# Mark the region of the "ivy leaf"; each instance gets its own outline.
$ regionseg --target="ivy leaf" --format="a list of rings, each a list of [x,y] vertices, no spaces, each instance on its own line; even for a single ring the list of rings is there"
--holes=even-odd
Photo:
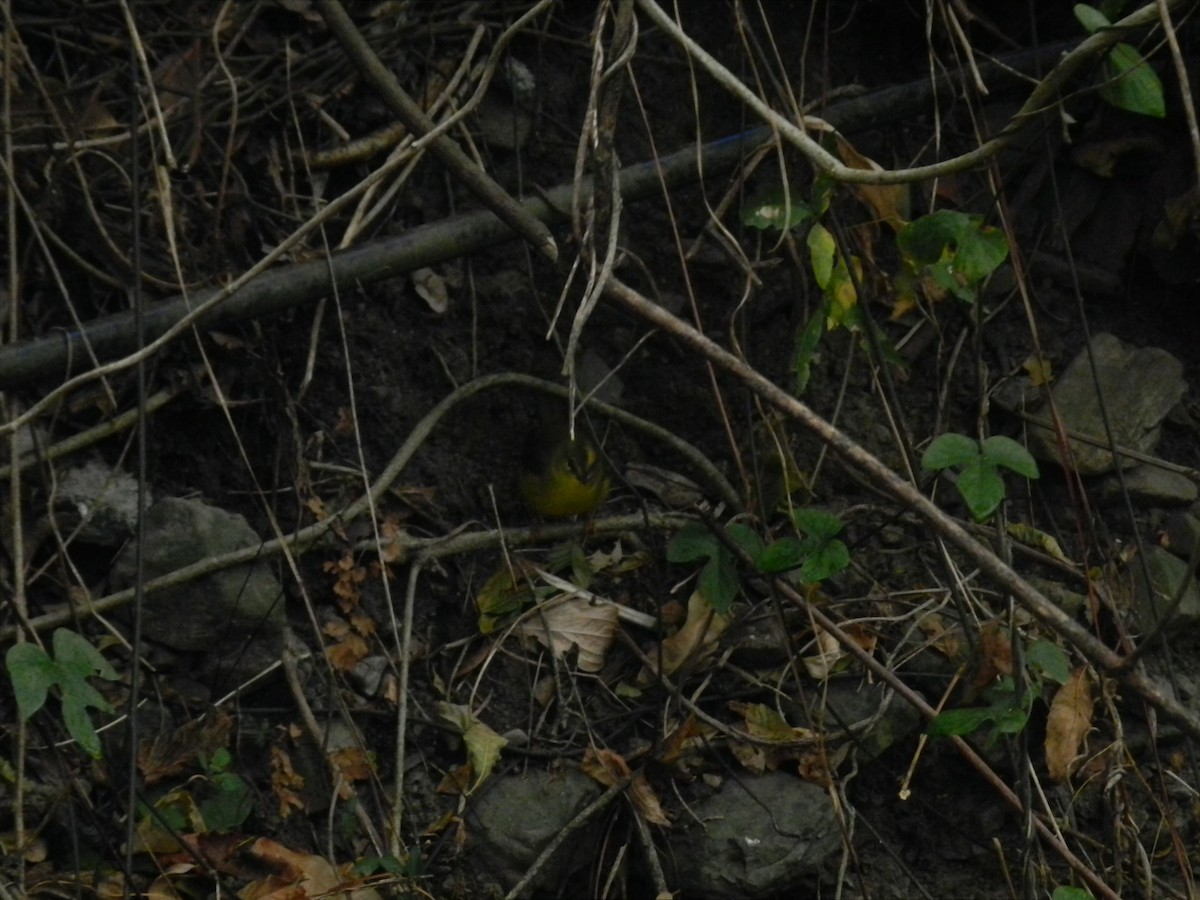
[[[1033,457],[1025,447],[1014,439],[1004,436],[993,436],[984,440],[981,447],[982,456],[998,466],[1002,466],[1030,479],[1036,479],[1040,476],[1037,464]]]
[[[975,521],[982,521],[988,518],[999,506],[1004,497],[1005,487],[994,463],[980,456],[962,469],[958,478],[957,487]]]
[[[921,467],[928,471],[940,471],[944,469],[968,464],[980,456],[979,443],[968,436],[957,433],[944,433],[933,440],[922,456]]]

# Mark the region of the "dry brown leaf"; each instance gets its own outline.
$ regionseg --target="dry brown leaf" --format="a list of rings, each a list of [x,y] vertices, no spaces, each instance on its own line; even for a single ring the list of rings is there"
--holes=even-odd
[[[307,804],[300,792],[305,786],[304,778],[295,771],[289,756],[283,749],[272,745],[270,753],[270,762],[272,789],[279,801],[280,816],[286,819],[293,810],[305,811]]]
[[[606,749],[589,747],[580,765],[582,771],[604,786],[611,787],[623,779],[632,775],[628,789],[629,796],[642,819],[651,824],[666,826],[670,824],[658,798],[642,773],[633,774],[626,761],[621,755]]]
[[[905,223],[909,203],[908,188],[904,185],[883,185],[855,184],[850,187],[858,198],[873,211],[877,219],[887,223],[893,230],[899,230]],[[881,171],[882,167],[874,161],[864,156],[839,135],[837,139],[838,152],[844,163],[851,168],[867,171]]]
[[[816,680],[825,681],[835,670],[838,665],[847,656],[847,652],[841,646],[832,634],[817,626],[815,632],[818,654],[803,657],[802,661],[809,675]]]
[[[449,305],[449,295],[445,280],[432,269],[427,267],[423,267],[414,271],[411,276],[413,285],[416,292],[426,303],[432,312],[439,316],[447,312]]]
[[[231,718],[220,710],[213,710],[202,718],[190,720],[170,733],[161,734],[141,742],[138,757],[138,767],[148,785],[181,773],[198,760],[200,754],[210,759],[216,751],[228,746],[233,723]]]
[[[624,757],[613,751],[601,748],[588,747],[580,764],[581,771],[605,787],[611,787],[632,773]]]
[[[325,858],[311,854],[294,851],[268,838],[259,838],[242,852],[268,868],[272,875],[249,884],[236,895],[243,900],[295,900],[320,896],[327,893],[352,900],[378,900],[380,895],[372,888],[354,886],[359,879],[346,876]]]
[[[345,672],[353,670],[369,653],[369,645],[360,635],[350,632],[342,640],[326,648],[326,656],[334,670]]]
[[[919,622],[918,626],[933,648],[941,653],[952,662],[958,663],[962,661],[966,653],[966,646],[962,629],[957,623],[948,627],[940,613],[932,612],[923,616]]]
[[[1046,761],[1049,777],[1056,782],[1063,782],[1069,777],[1072,765],[1079,756],[1085,736],[1092,726],[1093,706],[1090,675],[1085,667],[1078,667],[1073,671],[1065,684],[1057,691],[1050,705],[1045,742]]]
[[[550,650],[556,658],[560,658],[574,647],[578,647],[578,666],[581,671],[593,673],[603,669],[606,653],[613,643],[618,625],[619,612],[614,605],[607,603],[592,603],[580,596],[571,596],[563,600],[546,602],[539,612],[524,619],[517,629],[517,634],[526,642],[536,641]]]
[[[687,618],[682,628],[675,634],[663,640],[661,645],[664,674],[670,675],[676,671],[687,661],[695,665],[713,652],[720,637],[732,620],[732,614],[718,614],[699,592],[692,594],[688,602]],[[639,683],[646,684],[653,682],[652,673],[643,672],[639,679]],[[657,654],[652,651],[649,655],[651,660],[657,662]]]
[[[369,757],[363,748],[355,746],[350,746],[329,752],[330,765],[350,782],[365,781],[371,778],[373,770]]]
[[[999,622],[993,621],[983,627],[977,652],[975,674],[966,689],[967,698],[973,699],[985,688],[992,684],[998,676],[1009,676],[1013,673],[1011,636],[1006,628],[1002,627]]]

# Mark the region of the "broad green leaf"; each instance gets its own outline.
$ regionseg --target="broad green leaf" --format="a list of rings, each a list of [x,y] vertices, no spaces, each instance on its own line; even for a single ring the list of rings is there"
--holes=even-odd
[[[824,541],[819,549],[808,557],[798,575],[804,583],[810,584],[826,580],[846,569],[850,561],[850,552],[841,540],[833,539]]]
[[[983,224],[981,217],[950,210],[937,210],[905,226],[897,233],[897,243],[903,255],[917,272],[923,272],[945,290],[966,301],[974,301],[979,285],[1004,261],[1008,253],[1007,241],[999,230]]]
[[[117,680],[118,674],[97,649],[83,636],[71,630],[60,628],[55,631],[52,638],[54,658],[62,666],[65,671],[79,678],[85,678],[96,675],[107,680]]]
[[[949,736],[963,736],[972,734],[991,721],[994,715],[992,708],[966,708],[946,711],[939,714],[930,722],[926,729],[926,734],[932,737]]]
[[[673,536],[667,547],[667,560],[673,563],[689,563],[711,558],[720,545],[717,540],[705,526],[697,521],[687,524]]]
[[[725,527],[726,535],[752,558],[757,558],[763,551],[764,543],[762,538],[757,531],[745,525],[738,523],[731,523]],[[719,550],[726,550],[718,544]]]
[[[1004,436],[991,436],[982,442],[982,456],[995,464],[1009,469],[1029,479],[1038,479],[1039,473],[1036,461],[1026,448],[1014,439]]]
[[[832,538],[842,531],[844,524],[837,516],[827,511],[818,509],[798,509],[793,512],[793,521],[798,530],[811,537],[822,540]]]
[[[947,468],[965,465],[979,458],[980,450],[978,442],[971,438],[958,433],[944,433],[933,440],[922,456],[921,467],[927,471],[940,471]]]
[[[1094,33],[1112,24],[1106,15],[1097,8],[1084,4],[1076,4],[1073,8],[1073,13],[1082,26],[1090,33]]]
[[[994,464],[981,457],[965,466],[960,472],[956,485],[972,516],[977,521],[983,521],[992,515],[1005,497],[1005,485]]]
[[[804,329],[798,331],[792,359],[792,370],[795,376],[794,385],[794,394],[798,397],[802,396],[806,389],[810,379],[812,362],[825,330],[825,314],[819,313],[812,317]]]
[[[1114,46],[1104,60],[1103,71],[1104,80],[1099,91],[1102,98],[1114,107],[1138,114],[1158,118],[1165,118],[1165,98],[1162,83],[1153,69],[1137,50],[1129,44],[1122,43]]]
[[[833,272],[837,254],[836,243],[832,234],[823,226],[818,223],[810,230],[807,241],[815,280],[823,292],[829,287]]]
[[[1016,734],[1021,732],[1028,722],[1029,714],[1027,710],[1014,707],[998,711],[993,720],[997,734]]]
[[[1058,886],[1053,892],[1051,896],[1051,900],[1095,900],[1094,895],[1089,891],[1082,888],[1071,886]]]
[[[220,832],[230,832],[241,826],[253,810],[253,796],[247,783],[237,773],[223,772],[212,776],[207,782],[214,792],[198,804],[208,830]]]
[[[1066,653],[1056,644],[1050,641],[1040,640],[1031,644],[1025,651],[1025,658],[1027,666],[1035,672],[1059,684],[1065,684],[1069,678],[1071,670],[1070,661]]]
[[[790,570],[801,566],[805,561],[804,554],[798,541],[790,537],[784,537],[767,546],[756,558],[756,564],[760,571],[766,574],[774,574]]]
[[[22,643],[10,647],[6,655],[6,667],[9,673],[18,705],[18,711],[23,721],[28,721],[45,703],[49,689],[64,677],[61,668],[41,647],[31,643]]]
[[[1008,244],[1003,232],[996,228],[983,225],[978,221],[972,221],[972,227],[959,234],[958,245],[951,264],[958,286],[950,289],[962,299],[974,302],[979,287],[1008,257]]]
[[[94,759],[98,759],[102,756],[100,741],[93,724],[87,712],[87,704],[81,693],[63,693],[62,704],[63,721],[70,736]]]
[[[741,221],[747,226],[762,230],[770,229],[777,231],[790,230],[815,218],[815,213],[794,189],[786,190],[781,185],[772,187],[758,193],[741,209]]]
[[[738,581],[735,562],[730,554],[723,552],[715,555],[702,569],[699,580],[699,590],[717,614],[724,614],[730,611],[740,586]]]

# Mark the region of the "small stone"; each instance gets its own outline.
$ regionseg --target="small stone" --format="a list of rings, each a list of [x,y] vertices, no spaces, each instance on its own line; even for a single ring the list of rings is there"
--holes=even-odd
[[[1169,633],[1180,633],[1200,621],[1200,585],[1189,575],[1186,563],[1163,548],[1151,545],[1146,552],[1145,561],[1153,586],[1153,600],[1141,572],[1141,567],[1136,559],[1133,564],[1135,579],[1134,618],[1143,634],[1147,634],[1155,628],[1163,615],[1170,612],[1170,624]],[[1189,579],[1179,603],[1175,610],[1168,610],[1183,578]]]
[[[1103,440],[1106,434],[1097,391],[1098,381],[1117,446],[1152,455],[1161,437],[1162,423],[1187,390],[1180,361],[1162,349],[1134,347],[1109,334],[1099,333],[1091,339],[1097,377],[1093,379],[1092,366],[1086,349],[1078,354],[1052,388],[1051,395],[1066,430]],[[1113,454],[1099,446],[1072,439],[1069,443],[1076,471],[1084,475],[1101,474],[1115,469]],[[1039,459],[1061,463],[1061,455],[1053,429],[1033,426],[1029,432],[1029,450]],[[1124,460],[1124,465],[1133,466],[1132,460]],[[1048,414],[1044,410],[1038,415],[1043,418]]]
[[[1194,502],[1198,495],[1197,485],[1189,477],[1151,465],[1141,465],[1124,472],[1124,486],[1136,506],[1182,506]],[[1121,499],[1121,481],[1114,475],[1105,479],[1099,489],[1099,499],[1107,504]]]

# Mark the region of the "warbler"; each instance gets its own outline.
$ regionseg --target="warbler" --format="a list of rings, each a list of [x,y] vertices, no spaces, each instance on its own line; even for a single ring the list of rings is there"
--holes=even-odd
[[[594,443],[577,428],[574,439],[570,438],[564,410],[544,409],[539,417],[539,427],[532,429],[526,441],[518,483],[519,495],[530,510],[545,518],[562,518],[591,512],[605,500],[612,485],[606,466]]]

